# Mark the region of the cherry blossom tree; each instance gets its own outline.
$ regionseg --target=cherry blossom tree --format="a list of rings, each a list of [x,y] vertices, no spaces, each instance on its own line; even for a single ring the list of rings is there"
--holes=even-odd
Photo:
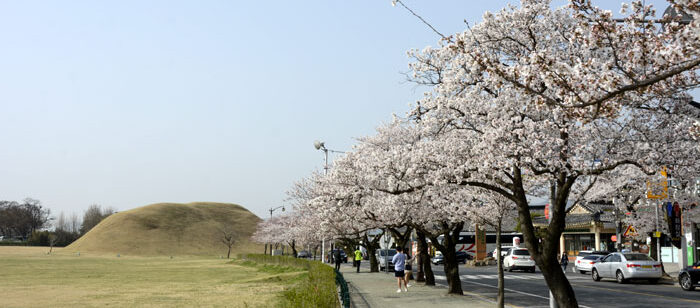
[[[590,1],[572,1],[568,7],[551,10],[549,1],[532,0],[496,13],[485,13],[483,21],[466,31],[443,39],[438,47],[411,52],[414,82],[432,86],[412,113],[412,117],[427,132],[441,134],[433,140],[442,143],[438,155],[432,157],[441,164],[427,176],[435,187],[444,182],[487,189],[516,203],[525,241],[560,307],[578,307],[573,289],[558,265],[558,240],[564,228],[566,204],[570,200],[587,200],[587,194],[596,184],[596,178],[629,165],[649,175],[665,165],[680,164],[696,170],[697,144],[690,132],[696,119],[684,91],[697,85],[696,67],[700,62],[698,58],[697,21],[682,26],[670,21],[659,31],[653,22],[643,22],[653,16],[653,10],[634,1],[622,23],[614,20],[611,13],[594,7]],[[542,242],[535,236],[526,195],[544,194],[552,198],[552,220]],[[697,12],[697,1],[676,1],[678,6],[693,12]]]
[[[427,185],[430,180],[427,176],[436,163],[432,157],[437,149],[430,134],[426,134],[413,125],[397,119],[393,122],[379,128],[376,135],[359,139],[360,142],[347,157],[336,162],[332,176],[345,177],[345,186],[366,192],[360,205],[364,216],[380,225],[396,230],[402,227],[416,228],[419,236],[421,263],[426,274],[426,284],[434,283],[427,253],[427,247],[424,236],[430,238],[432,242],[445,256],[445,270],[448,282],[448,293],[462,294],[455,249],[456,242],[468,218],[461,206],[472,199],[455,192],[466,188],[446,182]],[[399,239],[397,244],[402,245]]]
[[[482,203],[474,202],[467,209],[472,220],[478,224],[493,227],[496,231],[496,253],[494,257],[497,258],[498,284],[497,307],[504,307],[505,303],[505,284],[503,266],[501,234],[504,224],[508,225],[511,222],[515,220],[517,211],[514,203],[509,199],[501,195],[485,189],[477,189],[475,192],[483,202]]]

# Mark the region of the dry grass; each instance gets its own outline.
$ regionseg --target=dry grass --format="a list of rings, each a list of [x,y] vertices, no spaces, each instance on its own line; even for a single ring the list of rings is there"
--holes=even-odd
[[[249,239],[260,219],[244,208],[235,204],[198,202],[189,204],[162,203],[150,205],[115,214],[107,218],[85,235],[65,249],[74,252],[114,255],[173,256],[193,255],[226,256],[227,248],[221,241],[221,228],[232,228],[237,234],[238,242],[231,254],[262,251],[261,246],[250,242]]]
[[[170,257],[103,256],[77,255],[73,252],[59,249],[49,256],[47,248],[25,247],[0,247],[0,268],[3,274],[0,289],[2,307],[103,307],[107,306],[128,307],[270,307],[279,305],[281,292],[299,277],[299,272],[278,272],[262,271],[257,268],[216,258],[196,257]]]

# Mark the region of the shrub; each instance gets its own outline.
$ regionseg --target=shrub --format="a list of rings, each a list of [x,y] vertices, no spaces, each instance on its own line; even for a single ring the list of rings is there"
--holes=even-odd
[[[49,238],[50,232],[48,231],[34,231],[28,240],[28,244],[32,246],[49,246],[50,242],[49,243]]]
[[[304,269],[308,271],[308,275],[304,275],[304,279],[285,290],[283,295],[284,299],[282,307],[309,307],[334,308],[339,306],[337,288],[335,282],[335,273],[332,267],[323,264],[319,261],[313,261],[283,256],[274,256],[254,254],[255,255],[241,255],[240,259],[261,263],[272,264],[283,267],[294,267]]]

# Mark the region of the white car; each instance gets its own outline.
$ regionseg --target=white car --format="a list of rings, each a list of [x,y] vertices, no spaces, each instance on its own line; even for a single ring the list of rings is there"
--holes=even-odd
[[[507,255],[509,250],[513,248],[513,246],[501,246],[501,256],[503,256]],[[498,256],[497,252],[497,248],[492,252],[492,256],[497,260],[499,256]]]
[[[594,264],[598,262],[599,262],[599,260],[605,256],[601,255],[589,255],[582,258],[577,258],[575,262],[573,270],[574,272],[578,272],[582,274],[584,274],[591,271]]]
[[[572,271],[575,272],[578,270],[576,268],[583,258],[590,255],[595,255],[604,256],[609,254],[611,252],[604,251],[585,250],[579,251],[574,262],[574,267],[572,267]]]
[[[639,253],[611,253],[594,264],[592,270],[592,280],[599,281],[603,278],[614,278],[619,283],[624,283],[629,279],[647,279],[652,283],[656,283],[662,276],[662,271],[660,262],[654,260],[645,254]]]
[[[503,260],[503,264],[504,268],[511,272],[516,269],[519,269],[532,272],[533,274],[535,271],[535,261],[531,257],[529,251],[525,248],[511,248],[505,256]]]

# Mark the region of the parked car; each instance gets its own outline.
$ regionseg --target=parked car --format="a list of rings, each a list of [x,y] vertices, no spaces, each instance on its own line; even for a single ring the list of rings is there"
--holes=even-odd
[[[380,271],[384,271],[384,269],[388,267],[389,270],[393,271],[394,269],[394,265],[392,261],[393,256],[397,253],[396,249],[376,249],[375,254],[379,263]]]
[[[457,262],[465,264],[467,260],[471,260],[474,258],[466,252],[464,251],[458,251],[456,252]],[[444,257],[442,254],[438,254],[431,260],[433,264],[437,265],[442,264],[444,264]]]
[[[700,262],[698,262],[693,265],[686,267],[680,271],[678,277],[681,288],[686,291],[690,291],[694,290],[697,285],[700,284]]]
[[[657,283],[662,275],[662,271],[660,262],[654,260],[645,254],[639,253],[612,253],[604,257],[594,264],[591,273],[593,281],[599,281],[603,278],[614,278],[619,283],[624,283],[631,279],[646,279],[653,283]]]
[[[511,248],[508,252],[504,257],[503,262],[503,267],[510,272],[514,270],[521,270],[528,271],[534,273],[536,267],[535,262],[530,256],[529,251],[525,248]]]
[[[312,254],[309,251],[303,250],[299,252],[298,251],[297,258],[312,258]]]
[[[572,269],[573,272],[576,272],[576,265],[585,257],[591,255],[605,256],[611,253],[607,251],[583,250],[581,252],[580,250],[574,262],[574,266]]]
[[[509,250],[515,247],[513,246],[501,246],[501,256],[503,256],[507,255]],[[494,249],[494,251],[490,254],[496,259],[498,259],[497,249]]]
[[[605,256],[599,255],[589,255],[584,257],[576,260],[573,269],[574,272],[578,272],[582,274],[584,274],[591,271],[593,264],[594,264],[600,260],[600,259]]]

